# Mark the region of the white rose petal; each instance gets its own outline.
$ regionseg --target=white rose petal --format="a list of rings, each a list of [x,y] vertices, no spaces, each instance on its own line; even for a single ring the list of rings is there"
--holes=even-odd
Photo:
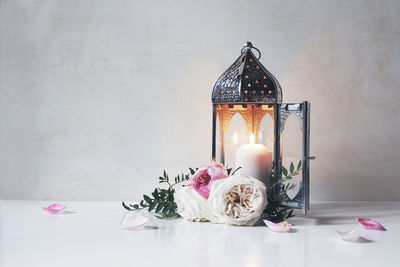
[[[202,196],[194,190],[193,186],[188,185],[180,188],[177,188],[174,194],[174,198],[177,205],[177,211],[179,215],[186,219],[190,221],[194,221],[198,222],[207,221],[209,216],[209,210],[208,206],[207,199]]]
[[[254,225],[259,219],[263,211],[267,204],[266,187],[263,183],[256,179],[242,174],[229,177],[225,179],[218,180],[213,182],[208,200],[210,211],[212,216],[208,216],[209,220],[215,223],[222,223],[234,225]]]
[[[292,225],[286,221],[285,221],[278,223],[274,223],[271,221],[267,220],[263,220],[263,221],[268,227],[268,228],[272,230],[272,231],[284,233],[285,232],[290,232],[292,227]]]

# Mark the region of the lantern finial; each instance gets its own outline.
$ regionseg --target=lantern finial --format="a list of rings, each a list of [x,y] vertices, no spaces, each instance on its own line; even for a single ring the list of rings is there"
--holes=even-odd
[[[250,41],[246,41],[244,44],[244,47],[242,48],[252,48],[253,46],[251,42]]]

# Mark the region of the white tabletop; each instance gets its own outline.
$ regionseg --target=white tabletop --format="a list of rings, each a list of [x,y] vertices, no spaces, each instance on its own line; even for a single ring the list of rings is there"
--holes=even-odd
[[[253,227],[241,227],[187,222],[181,219],[167,220],[152,219],[149,227],[141,231],[120,230],[119,224],[124,212],[120,202],[106,202],[56,201],[67,205],[68,214],[56,215],[49,214],[42,210],[43,206],[53,203],[53,201],[0,201],[0,267],[15,267],[110,266],[238,266],[252,267],[266,266],[325,266],[400,266],[399,246],[400,230],[400,202],[323,202],[313,203],[311,212],[305,217],[298,216],[289,221],[295,225],[293,233],[273,233],[266,226]],[[382,223],[389,230],[385,232],[365,230],[371,242],[361,243],[351,243],[337,239],[334,229],[349,230],[359,228],[355,217],[369,217]]]

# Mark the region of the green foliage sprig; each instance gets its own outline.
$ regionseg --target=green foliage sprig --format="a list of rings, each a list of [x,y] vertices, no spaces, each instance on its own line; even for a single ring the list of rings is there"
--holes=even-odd
[[[146,209],[150,212],[154,212],[156,217],[161,218],[171,218],[179,216],[176,211],[177,205],[174,200],[174,193],[175,191],[174,186],[181,183],[189,180],[189,174],[184,174],[178,175],[171,181],[168,175],[164,169],[163,176],[159,176],[159,185],[164,183],[168,185],[167,189],[156,187],[151,194],[151,196],[147,195],[143,195],[143,199],[137,204],[127,204],[122,201],[122,206],[129,211],[134,210]],[[194,174],[196,171],[191,168],[189,168],[191,174]]]
[[[286,192],[295,188],[296,184],[290,183],[284,183],[289,180],[290,180],[295,176],[299,175],[302,169],[302,164],[301,160],[297,163],[297,169],[292,161],[289,167],[289,171],[282,165],[280,174],[273,171],[270,175],[270,184],[267,196],[268,200],[268,204],[265,211],[263,217],[275,223],[281,222],[293,216],[293,208],[282,206],[282,202],[283,203],[288,200]],[[273,165],[273,169],[275,169]]]

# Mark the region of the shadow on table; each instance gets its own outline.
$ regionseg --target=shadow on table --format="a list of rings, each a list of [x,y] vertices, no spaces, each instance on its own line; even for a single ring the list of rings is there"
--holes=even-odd
[[[306,216],[298,215],[293,219],[297,225],[332,225],[354,223],[356,218],[364,217],[373,218],[382,218],[395,217],[400,215],[400,202],[331,202],[327,203],[312,203],[310,212]]]

